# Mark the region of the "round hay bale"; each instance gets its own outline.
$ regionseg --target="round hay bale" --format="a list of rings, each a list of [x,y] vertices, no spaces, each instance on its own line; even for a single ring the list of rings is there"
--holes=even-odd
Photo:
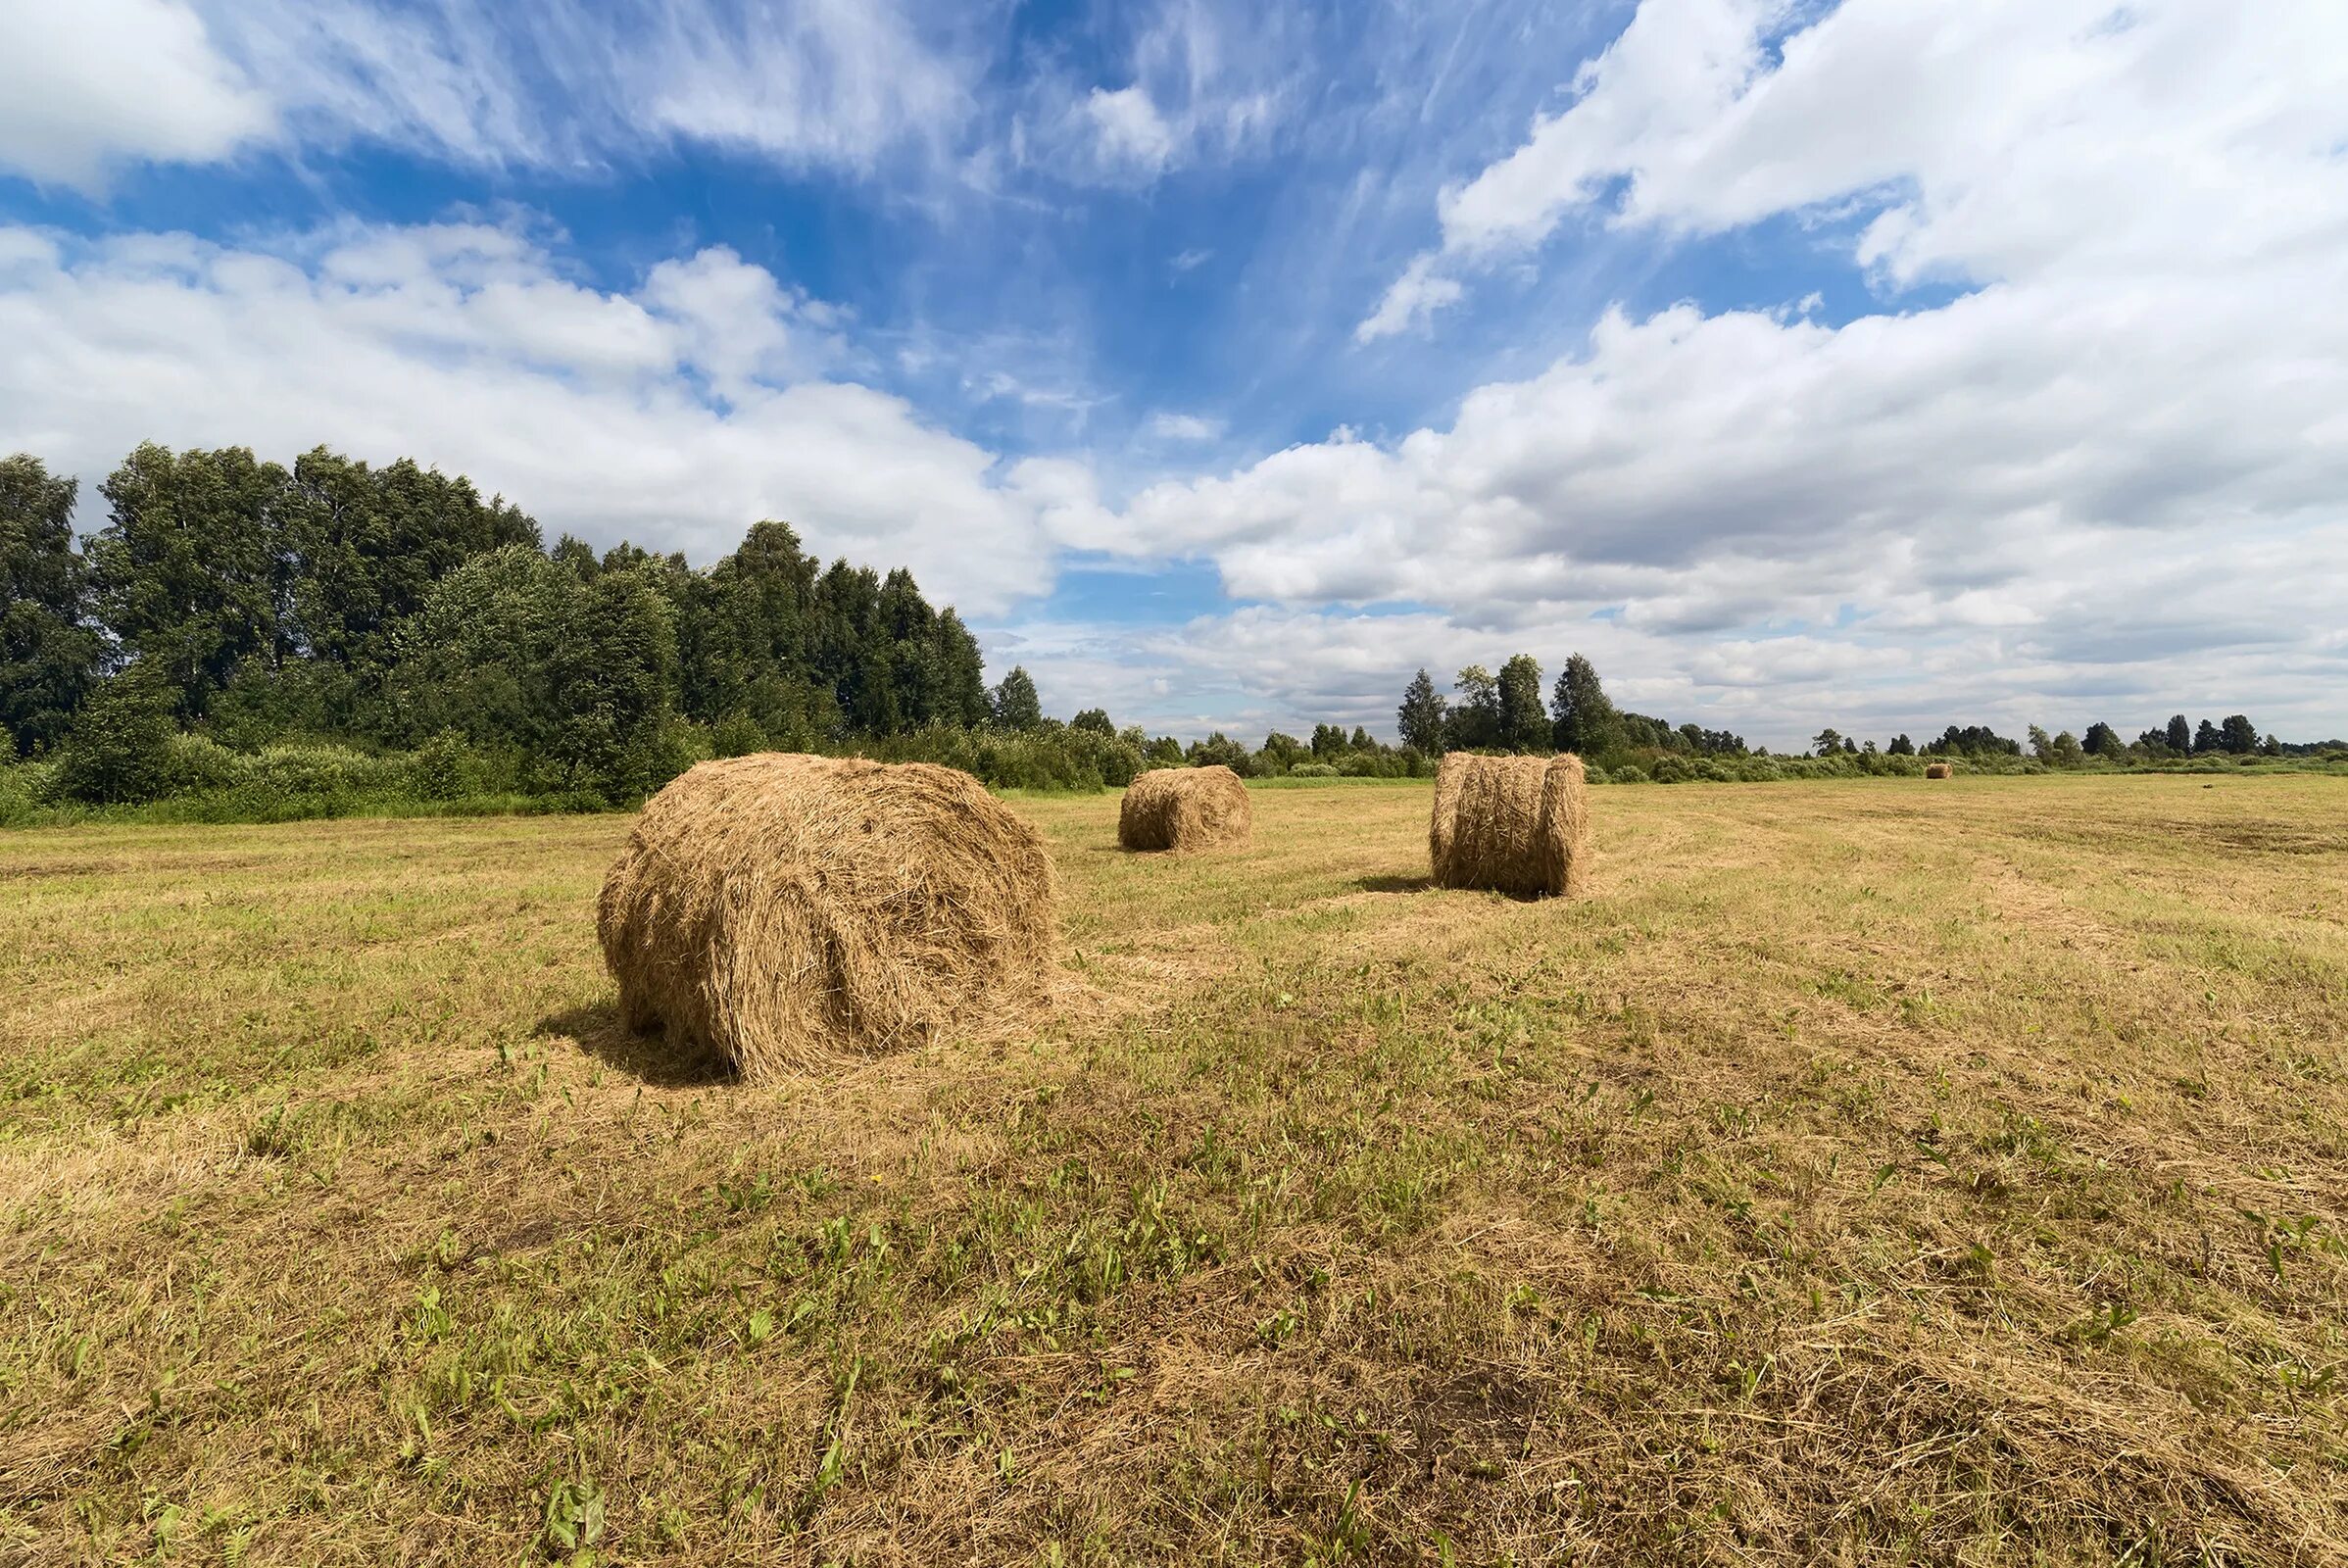
[[[964,772],[941,766],[768,754],[699,763],[650,800],[600,894],[598,933],[630,1030],[661,1029],[680,1055],[731,1065],[749,1082],[919,1043],[946,1026],[1014,1018],[1044,999],[1056,934],[1056,888],[1041,836]]]
[[[1953,776],[1953,765],[1945,761],[1935,761],[1927,764],[1924,776],[1928,779],[1945,779]]]
[[[1587,778],[1579,757],[1488,757],[1457,753],[1444,756],[1438,772],[1430,834],[1430,850],[1435,883],[1441,887],[1492,889],[1525,897],[1585,897],[1592,855]]]
[[[1126,790],[1120,808],[1118,844],[1128,851],[1198,851],[1246,847],[1251,840],[1251,806],[1245,784],[1230,766],[1158,768],[1141,773]]]

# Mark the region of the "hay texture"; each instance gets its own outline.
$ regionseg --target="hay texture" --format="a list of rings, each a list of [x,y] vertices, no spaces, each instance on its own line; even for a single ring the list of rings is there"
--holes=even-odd
[[[1927,764],[1924,776],[1928,779],[1946,779],[1953,776],[1953,764],[1943,761],[1936,761]]]
[[[1160,768],[1141,773],[1124,793],[1119,819],[1119,845],[1129,851],[1202,851],[1246,847],[1251,840],[1251,806],[1244,783],[1230,766]]]
[[[1592,854],[1587,781],[1579,757],[1487,757],[1453,753],[1444,758],[1438,771],[1430,837],[1434,880],[1441,887],[1491,889],[1526,897],[1586,897]]]
[[[680,1056],[729,1065],[752,1082],[922,1042],[940,1028],[1018,1015],[1043,1001],[1056,934],[1056,893],[1052,865],[1039,834],[963,772],[940,766],[768,754],[699,763],[653,798],[605,882],[599,905],[599,936],[630,1030],[661,1028]]]

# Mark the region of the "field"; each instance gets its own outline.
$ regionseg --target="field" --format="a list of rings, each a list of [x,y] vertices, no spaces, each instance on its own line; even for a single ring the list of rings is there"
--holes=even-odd
[[[1254,851],[1180,861],[1114,851],[1115,796],[1018,801],[1053,841],[1067,894],[1069,1004],[1034,1038],[958,1042],[771,1089],[681,1080],[614,1027],[591,904],[625,818],[69,828],[0,836],[0,1561],[895,1563],[2348,1562],[2348,785],[2327,778],[2050,778],[1601,790],[1594,898],[1561,906],[1426,888],[1425,784],[1258,791]]]

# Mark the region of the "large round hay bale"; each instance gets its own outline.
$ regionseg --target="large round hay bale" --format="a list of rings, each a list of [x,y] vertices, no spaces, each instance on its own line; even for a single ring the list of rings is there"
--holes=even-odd
[[[660,1027],[681,1056],[729,1064],[751,1082],[921,1042],[943,1027],[1015,1015],[1043,999],[1056,934],[1056,894],[1052,864],[1039,834],[965,773],[941,766],[768,754],[700,763],[651,799],[601,891],[598,926],[607,964],[619,987],[622,1020],[634,1031]]]
[[[1245,847],[1251,839],[1251,808],[1247,789],[1237,773],[1226,765],[1155,769],[1141,773],[1125,791],[1119,816],[1119,844],[1129,851],[1198,851]]]
[[[1583,897],[1587,892],[1591,857],[1588,786],[1581,759],[1569,754],[1553,757],[1490,757],[1453,753],[1443,759],[1438,772],[1430,834],[1434,881],[1442,887],[1492,889],[1520,896]]]
[[[1945,761],[1935,761],[1927,764],[1924,776],[1928,779],[1945,779],[1953,776],[1953,765]]]

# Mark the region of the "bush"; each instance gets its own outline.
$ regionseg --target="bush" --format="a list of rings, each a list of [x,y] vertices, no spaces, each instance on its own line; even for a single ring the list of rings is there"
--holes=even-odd
[[[1325,762],[1307,761],[1295,764],[1288,769],[1288,776],[1296,778],[1332,778],[1342,776],[1339,767]]]
[[[231,790],[249,781],[251,774],[250,759],[203,735],[173,734],[167,743],[166,793],[171,795]]]
[[[56,768],[48,782],[53,798],[89,804],[138,803],[157,799],[172,788],[173,744],[176,734],[168,698],[156,683],[133,670],[102,683],[90,697],[59,750]]]
[[[0,827],[18,826],[38,819],[45,808],[43,804],[52,798],[51,781],[53,765],[45,762],[0,763]]]
[[[482,791],[483,771],[479,757],[462,732],[452,727],[440,730],[410,758],[408,767],[408,788],[417,799],[448,803]]]
[[[769,750],[771,743],[765,730],[756,718],[745,712],[735,711],[722,716],[711,726],[711,744],[714,755],[722,759],[750,755]]]
[[[1619,784],[1643,784],[1651,781],[1648,773],[1636,764],[1625,764],[1612,769],[1609,775],[1611,782]]]
[[[372,756],[344,747],[319,744],[266,747],[250,760],[250,782],[271,795],[336,801],[362,796],[395,795],[408,783],[408,769],[401,761]]]

